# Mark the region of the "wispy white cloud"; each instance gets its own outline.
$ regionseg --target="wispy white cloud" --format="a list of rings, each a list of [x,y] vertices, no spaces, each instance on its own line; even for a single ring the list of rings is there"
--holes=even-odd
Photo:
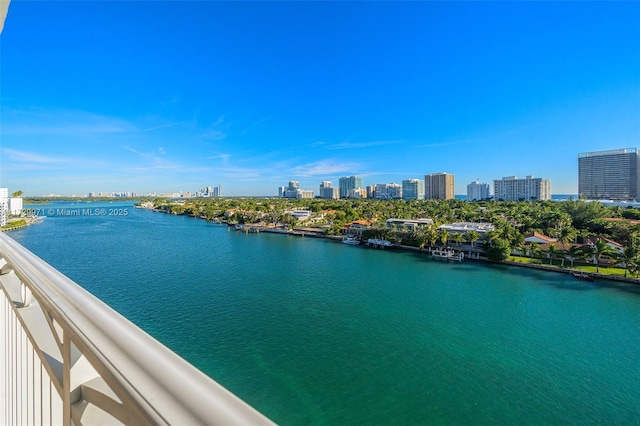
[[[58,157],[44,155],[36,153],[30,152],[7,148],[2,148],[3,157],[10,160],[14,162],[29,163],[59,163],[67,160],[66,159]]]
[[[54,170],[92,170],[108,166],[107,162],[101,159],[91,158],[79,156],[58,156],[30,151],[20,150],[9,148],[3,148],[0,152],[2,155],[2,169],[5,171],[12,171],[16,172],[21,171]]]
[[[158,156],[155,152],[143,152],[133,148],[129,146],[123,146],[123,150],[124,149],[135,154],[145,161],[145,164],[134,167],[128,169],[130,170],[134,170],[138,172],[146,170],[174,170],[179,169],[181,165],[167,160]]]
[[[226,166],[221,168],[216,168],[216,172],[219,173],[226,178],[230,178],[244,180],[255,180],[261,178],[265,175],[264,170],[257,168],[244,167],[230,166]]]
[[[201,134],[202,139],[214,141],[226,139],[227,135],[225,132],[213,129],[210,129]]]
[[[142,130],[143,132],[147,132],[165,128],[177,126],[189,123],[189,122],[190,121],[186,120],[185,121],[173,122],[155,126],[149,128],[143,129]]]
[[[202,139],[210,141],[216,141],[225,139],[227,136],[226,130],[231,124],[225,122],[224,117],[225,116],[221,116],[205,128],[205,130],[199,135]]]
[[[2,112],[4,117],[3,130],[3,135],[18,136],[43,135],[56,136],[99,135],[135,131],[135,126],[125,120],[117,118],[84,111],[57,109],[50,110],[38,109],[21,109],[3,108]]]
[[[231,154],[226,154],[222,153],[220,154],[213,155],[211,156],[205,157],[206,160],[214,160],[219,159],[223,160],[224,163],[228,162],[231,156]]]
[[[313,144],[316,146],[324,146],[324,148],[329,150],[352,149],[368,148],[373,147],[391,145],[402,143],[404,141],[394,140],[390,140],[386,141],[380,141],[358,142],[348,142],[348,141],[332,144],[328,144],[320,141]]]
[[[454,141],[448,141],[428,143],[418,144],[420,145],[414,145],[415,148],[435,148],[449,146],[463,145],[468,144],[472,144],[480,141],[466,140],[456,140]]]
[[[331,159],[318,161],[299,165],[294,167],[289,171],[292,176],[299,177],[328,176],[345,173],[351,173],[361,167],[357,164],[348,162],[341,162]]]

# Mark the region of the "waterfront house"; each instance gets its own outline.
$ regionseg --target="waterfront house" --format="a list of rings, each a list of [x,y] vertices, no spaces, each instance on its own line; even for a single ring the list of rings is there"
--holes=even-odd
[[[433,220],[428,218],[408,219],[391,218],[387,219],[385,223],[387,227],[392,228],[396,228],[400,229],[405,228],[410,230],[414,230],[420,227],[426,227],[433,224]]]
[[[370,222],[366,220],[355,220],[341,228],[341,233],[343,234],[361,237],[363,231],[368,229],[370,225]]]
[[[604,242],[610,247],[616,251],[616,252],[621,253],[624,251],[624,246],[621,244],[615,241],[602,236],[594,236],[586,238],[585,245],[589,247],[594,247],[599,239]]]
[[[495,230],[495,226],[493,224],[484,222],[455,222],[457,223],[445,224],[442,225],[437,228],[439,230],[446,230],[451,233],[462,233],[464,234],[470,231],[474,231],[478,233],[482,239],[487,232]]]
[[[609,256],[605,255],[601,257],[601,262],[599,263],[610,264],[617,263],[616,257],[615,255],[622,253],[624,250],[624,246],[616,241],[610,239],[603,236],[592,236],[585,239],[584,249],[588,251],[593,249],[596,245],[598,240],[605,242],[614,252],[614,256]],[[596,258],[595,254],[591,257],[591,261],[595,264],[596,262]]]
[[[531,232],[533,233],[526,234],[524,237],[525,245],[533,243],[542,244],[549,244],[554,242],[557,241],[557,240],[537,232]]]
[[[299,221],[303,221],[308,220],[311,216],[311,211],[309,210],[297,209],[296,209],[286,212],[295,218]]]

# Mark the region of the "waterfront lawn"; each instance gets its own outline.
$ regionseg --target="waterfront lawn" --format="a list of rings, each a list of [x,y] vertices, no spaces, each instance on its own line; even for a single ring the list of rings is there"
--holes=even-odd
[[[10,229],[26,225],[27,223],[28,222],[24,219],[19,219],[21,220],[16,220],[11,222],[4,226],[2,226],[2,229]]]
[[[564,268],[562,266],[562,261],[555,258],[549,266],[549,259],[524,257],[520,256],[510,256],[508,260],[526,264],[534,264],[555,267],[562,269],[571,269],[582,272],[591,273],[596,273],[596,265],[574,264],[574,268],[571,268],[571,262],[565,259]],[[624,276],[624,269],[617,267],[608,267],[600,265],[598,274]],[[631,273],[627,271],[627,277],[632,277]]]

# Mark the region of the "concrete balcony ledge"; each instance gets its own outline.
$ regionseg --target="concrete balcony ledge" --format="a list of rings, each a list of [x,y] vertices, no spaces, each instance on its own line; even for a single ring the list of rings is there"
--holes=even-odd
[[[0,327],[3,332],[0,343],[0,369],[4,370],[0,376],[0,424],[176,424],[273,424],[268,419],[61,273],[4,234],[0,234]]]

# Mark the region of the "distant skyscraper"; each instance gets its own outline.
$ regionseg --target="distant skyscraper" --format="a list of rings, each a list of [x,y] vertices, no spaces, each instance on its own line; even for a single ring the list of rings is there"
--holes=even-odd
[[[285,188],[284,186],[279,188],[279,196],[287,198],[313,198],[314,195],[312,190],[303,190],[299,188],[299,181],[289,181],[289,185]]]
[[[351,176],[347,177],[341,177],[339,180],[339,186],[340,198],[348,198],[349,194],[349,191],[355,189],[362,188],[362,178],[358,176]]]
[[[332,182],[328,181],[323,181],[320,185],[319,197],[321,198],[328,199],[338,199],[339,197],[339,192],[338,188],[333,188],[332,186]]]
[[[511,201],[551,200],[550,189],[550,183],[549,179],[535,178],[532,176],[528,176],[524,179],[519,179],[515,176],[504,177],[500,180],[494,180],[494,197],[496,200]]]
[[[419,179],[408,179],[402,181],[402,200],[424,199],[424,182]]]
[[[640,174],[639,170],[640,164],[638,150],[634,148],[582,153],[578,155],[578,192],[580,197],[591,199],[612,199],[623,200],[640,199]]]
[[[349,190],[348,197],[349,198],[357,199],[366,198],[366,189],[360,188],[356,188]]]
[[[467,201],[471,201],[484,200],[490,198],[490,189],[489,184],[485,183],[481,183],[477,180],[467,185]]]
[[[375,195],[376,189],[376,185],[368,185],[367,187],[366,185],[367,198],[376,198]]]
[[[298,198],[297,196],[299,188],[299,181],[295,181],[291,180],[293,181],[289,181],[288,187],[286,188],[284,197],[287,198]]]
[[[376,184],[375,195],[375,199],[398,199],[402,198],[402,186],[398,184],[394,183],[387,184]]]
[[[425,199],[450,199],[454,198],[454,175],[444,172],[425,175],[424,187],[425,195]]]

